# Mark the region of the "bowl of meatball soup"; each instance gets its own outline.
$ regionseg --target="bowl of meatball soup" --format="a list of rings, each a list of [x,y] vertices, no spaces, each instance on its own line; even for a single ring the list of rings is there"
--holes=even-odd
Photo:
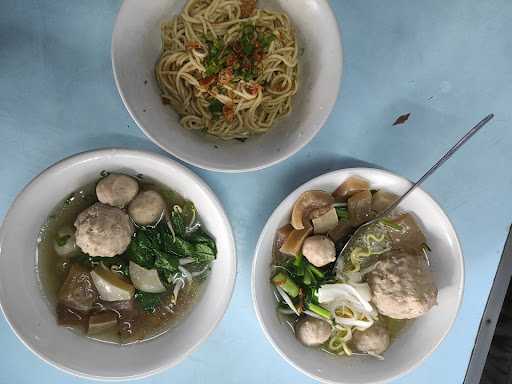
[[[208,337],[223,316],[231,297],[236,271],[235,246],[230,224],[219,201],[209,187],[193,173],[170,159],[148,152],[120,149],[106,149],[79,154],[63,160],[43,171],[21,191],[7,213],[0,232],[0,303],[5,317],[16,335],[31,351],[48,363],[66,372],[88,378],[114,380],[141,378],[174,366],[187,356]]]
[[[386,171],[367,168],[351,168],[327,173],[306,183],[293,192],[276,208],[263,229],[256,248],[252,272],[252,294],[255,311],[267,339],[285,360],[308,376],[326,383],[362,384],[388,382],[412,370],[423,362],[437,348],[449,331],[456,317],[462,299],[464,274],[462,252],[454,228],[440,206],[424,190],[416,189],[395,209],[384,217],[376,218],[412,185],[408,180]],[[371,221],[363,230],[355,232],[361,225]]]

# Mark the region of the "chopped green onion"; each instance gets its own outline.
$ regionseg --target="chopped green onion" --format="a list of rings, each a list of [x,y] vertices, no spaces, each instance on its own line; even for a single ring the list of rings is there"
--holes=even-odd
[[[208,107],[209,110],[213,115],[220,114],[224,111],[223,110],[224,104],[218,100],[217,99],[213,99],[210,103]]]
[[[431,252],[432,250],[427,243],[423,243],[422,245],[422,249],[423,248],[428,251]]]
[[[325,273],[319,270],[318,268],[311,264],[308,264],[307,268],[311,271],[314,276],[320,279],[322,279],[325,277]]]
[[[283,272],[279,272],[279,273],[275,275],[272,279],[272,283],[276,286],[281,288],[291,297],[297,297],[299,293],[299,288],[295,282],[285,273]]]
[[[272,33],[271,34],[267,34],[261,35],[258,37],[259,42],[264,49],[268,49],[271,43],[275,40],[276,36]]]
[[[306,267],[304,273],[304,280],[303,280],[305,285],[311,285],[316,280],[313,275],[309,268]]]
[[[319,305],[313,303],[309,303],[307,306],[307,309],[326,319],[331,319],[331,312],[323,307]]]
[[[305,270],[305,262],[302,253],[299,253],[295,258],[293,262],[294,270],[295,274],[298,276],[304,276]]]
[[[241,46],[243,51],[246,55],[251,55],[253,52],[255,47],[253,42],[254,36],[256,31],[254,26],[250,24],[247,24],[242,27],[242,35],[240,39]]]

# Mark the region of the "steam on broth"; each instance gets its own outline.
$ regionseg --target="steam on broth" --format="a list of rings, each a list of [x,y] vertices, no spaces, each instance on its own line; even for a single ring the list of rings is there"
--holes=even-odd
[[[201,296],[213,261],[217,252],[215,242],[203,228],[194,204],[160,183],[139,175],[135,177],[104,172],[98,180],[75,191],[56,207],[42,227],[38,241],[37,269],[41,287],[55,313],[59,324],[99,341],[126,344],[153,338],[167,331],[185,318]]]

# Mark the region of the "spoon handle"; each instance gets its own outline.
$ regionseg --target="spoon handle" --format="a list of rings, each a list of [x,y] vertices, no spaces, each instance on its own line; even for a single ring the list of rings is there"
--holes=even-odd
[[[476,133],[494,117],[494,114],[489,114],[478,123],[470,130],[453,146],[441,157],[439,161],[435,164],[417,181],[399,198],[394,202],[384,211],[378,216],[379,218],[384,217],[388,214],[400,204],[404,199],[407,196],[417,187],[420,185],[430,176],[441,166],[464,144]]]

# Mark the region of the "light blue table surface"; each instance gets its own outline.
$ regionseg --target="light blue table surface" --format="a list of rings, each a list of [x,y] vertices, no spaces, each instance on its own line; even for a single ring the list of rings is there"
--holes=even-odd
[[[396,382],[401,383],[462,383],[478,327],[512,216],[511,128],[512,106],[512,2],[505,0],[433,0],[427,1],[331,0],[342,29],[344,49],[344,74],[340,96],[328,123],[307,147],[285,162],[262,171],[244,174],[223,174],[193,169],[210,184],[224,204],[236,234],[239,268],[234,296],[224,319],[210,338],[186,361],[165,373],[146,379],[143,383],[312,383],[310,379],[297,372],[278,356],[264,337],[253,312],[250,294],[250,271],[253,252],[259,232],[273,209],[288,193],[311,178],[333,169],[369,163],[415,179],[476,121],[492,111],[496,114],[495,120],[472,140],[425,185],[451,218],[460,237],[464,251],[466,274],[464,303],[452,331],[439,348],[420,368]],[[0,5],[0,218],[4,216],[15,196],[29,180],[52,163],[77,152],[102,147],[119,146],[160,151],[142,135],[126,111],[114,86],[110,58],[111,30],[121,0],[1,0]],[[0,322],[0,383],[74,383],[85,382],[50,367],[31,354],[17,339],[2,318]],[[410,120],[404,125],[391,126],[396,116],[411,112]]]

